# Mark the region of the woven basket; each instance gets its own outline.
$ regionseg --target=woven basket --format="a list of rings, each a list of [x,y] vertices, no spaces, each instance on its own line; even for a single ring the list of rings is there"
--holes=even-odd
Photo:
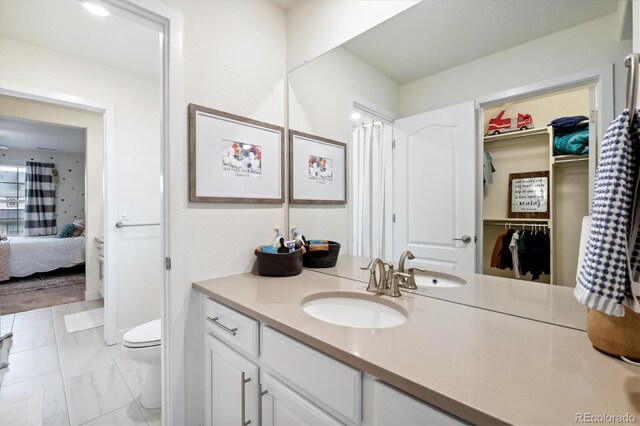
[[[640,360],[640,314],[624,306],[625,313],[623,317],[618,317],[610,316],[593,309],[588,309],[587,322],[587,331],[588,337],[594,347],[608,354],[616,356],[624,356],[629,359]]]
[[[310,268],[328,268],[333,267],[336,265],[341,245],[339,243],[332,241],[328,241],[329,249],[328,251],[310,251],[308,245],[306,246],[306,251],[303,257],[303,266]]]
[[[302,253],[300,248],[292,252],[283,254],[262,253],[262,247],[260,247],[254,251],[257,257],[258,273],[263,276],[281,277],[294,276],[300,274],[302,270]]]

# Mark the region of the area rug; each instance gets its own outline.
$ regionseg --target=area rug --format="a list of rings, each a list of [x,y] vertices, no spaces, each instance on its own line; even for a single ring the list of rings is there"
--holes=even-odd
[[[55,288],[86,283],[85,282],[85,273],[72,272],[60,275],[52,276],[44,276],[21,278],[15,278],[6,283],[0,285],[0,296],[3,296],[32,291]]]
[[[64,316],[65,325],[68,333],[72,333],[97,327],[104,325],[104,307],[72,314],[68,314]]]

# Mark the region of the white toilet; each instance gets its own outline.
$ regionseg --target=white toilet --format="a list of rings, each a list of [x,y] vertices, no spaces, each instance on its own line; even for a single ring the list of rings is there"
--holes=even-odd
[[[157,319],[143,324],[132,329],[125,333],[123,338],[121,350],[122,355],[127,358],[140,363],[148,364],[142,392],[142,405],[147,408],[156,408],[161,407],[161,320]]]

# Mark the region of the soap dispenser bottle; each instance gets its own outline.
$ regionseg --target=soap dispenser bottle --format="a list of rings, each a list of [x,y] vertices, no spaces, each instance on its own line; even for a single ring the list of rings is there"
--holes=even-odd
[[[280,227],[274,227],[275,232],[276,230],[276,236],[273,245],[275,247],[280,247],[281,245],[280,241],[283,240],[284,237]]]

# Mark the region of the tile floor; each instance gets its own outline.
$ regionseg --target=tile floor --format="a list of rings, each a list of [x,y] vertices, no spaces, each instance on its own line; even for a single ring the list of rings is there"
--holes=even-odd
[[[120,353],[120,345],[106,346],[103,340],[103,326],[70,334],[65,330],[64,315],[102,307],[103,303],[99,300],[90,302],[81,301],[47,308],[0,316],[0,336],[13,330],[13,340],[9,357],[10,367],[0,370],[0,417],[2,425],[161,425],[160,409],[145,409],[140,402],[145,366],[123,358]]]

